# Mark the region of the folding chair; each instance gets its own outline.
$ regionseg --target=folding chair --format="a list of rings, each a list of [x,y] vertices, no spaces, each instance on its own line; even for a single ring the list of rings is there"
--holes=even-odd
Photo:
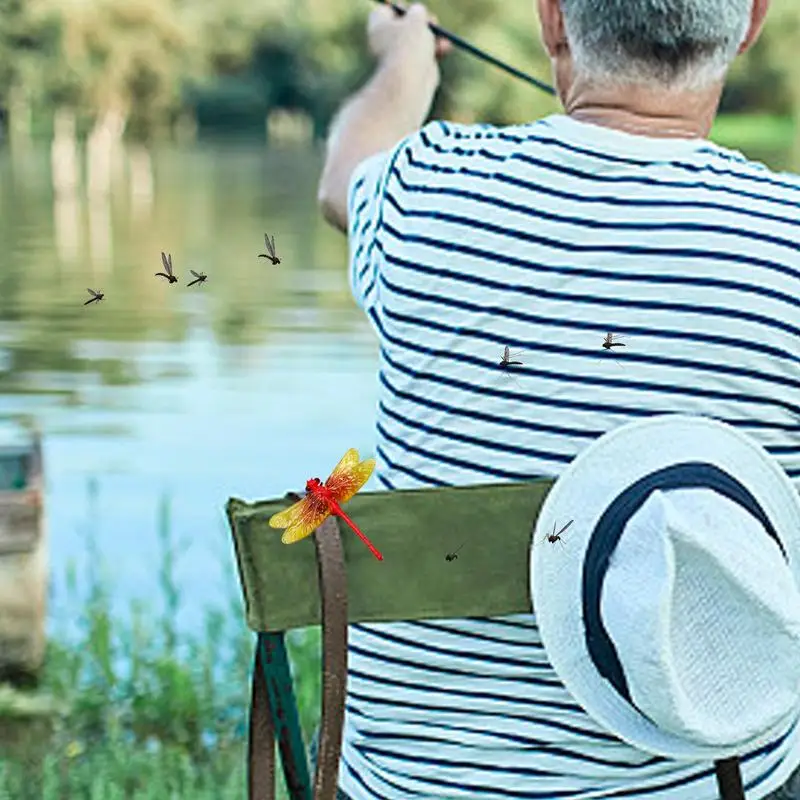
[[[379,562],[347,527],[341,536],[338,519],[330,516],[313,535],[314,553],[308,541],[284,546],[279,532],[268,527],[269,517],[301,498],[291,493],[284,498],[250,504],[232,497],[225,508],[233,536],[249,626],[257,635],[252,687],[248,751],[248,799],[275,800],[275,741],[291,800],[332,800],[336,795],[341,751],[347,672],[347,625],[351,623],[496,616],[530,612],[529,551],[535,522],[553,479],[530,482],[357,494],[348,504],[347,512],[382,552],[385,561]],[[322,702],[318,758],[313,788],[294,695],[284,637],[286,630],[322,624]],[[715,762],[721,800],[744,800],[738,757]],[[448,564],[444,556],[461,545],[458,559]]]

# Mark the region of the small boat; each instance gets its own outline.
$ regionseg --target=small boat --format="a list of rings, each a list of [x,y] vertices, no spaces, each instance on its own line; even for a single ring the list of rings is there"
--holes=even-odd
[[[24,423],[4,420],[0,424],[0,680],[24,687],[35,685],[44,659],[48,564],[43,501],[43,468],[41,438],[38,430]]]

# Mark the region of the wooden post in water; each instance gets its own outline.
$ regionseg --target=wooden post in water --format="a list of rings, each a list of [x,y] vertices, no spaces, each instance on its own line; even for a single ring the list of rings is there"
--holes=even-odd
[[[48,583],[48,560],[43,497],[43,464],[40,435],[34,431],[30,442],[0,443],[0,682],[8,682],[21,687],[35,686],[44,660],[47,587]]]

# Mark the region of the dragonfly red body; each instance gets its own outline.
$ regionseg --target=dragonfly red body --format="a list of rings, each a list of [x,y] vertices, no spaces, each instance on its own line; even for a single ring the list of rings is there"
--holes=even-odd
[[[308,536],[315,531],[330,514],[337,516],[344,520],[347,524],[366,545],[378,560],[384,560],[382,555],[342,509],[340,505],[352,498],[368,480],[375,466],[375,459],[368,459],[359,463],[358,450],[349,449],[324,484],[317,478],[310,478],[306,484],[306,497],[285,510],[274,515],[269,519],[269,525],[274,528],[286,528],[282,537],[282,543],[290,544]]]

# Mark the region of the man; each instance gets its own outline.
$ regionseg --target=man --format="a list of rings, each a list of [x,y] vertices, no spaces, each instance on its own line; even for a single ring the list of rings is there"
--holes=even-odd
[[[639,418],[667,412],[712,416],[756,438],[800,487],[800,182],[707,141],[728,66],[758,38],[770,0],[672,0],[667,14],[664,0],[537,0],[543,38],[565,114],[507,128],[434,122],[422,127],[440,78],[436,59],[445,51],[428,30],[426,9],[416,4],[401,18],[381,7],[369,19],[369,41],[379,63],[372,78],[343,108],[332,129],[318,197],[326,220],[350,235],[352,291],[374,325],[381,344],[377,430],[378,478],[386,490],[515,481],[556,474],[600,434]],[[508,618],[351,625],[347,707],[340,786],[351,800],[423,798],[649,798],[653,800],[711,800],[718,796],[711,764],[658,758],[608,734],[570,696],[547,661],[532,614]],[[793,797],[787,782],[800,761],[800,731],[741,756],[747,798]],[[506,345],[523,352],[514,379],[497,367]],[[443,551],[457,542],[456,532],[442,531]],[[487,531],[502,548],[503,530]],[[622,347],[603,348],[608,333]]]

